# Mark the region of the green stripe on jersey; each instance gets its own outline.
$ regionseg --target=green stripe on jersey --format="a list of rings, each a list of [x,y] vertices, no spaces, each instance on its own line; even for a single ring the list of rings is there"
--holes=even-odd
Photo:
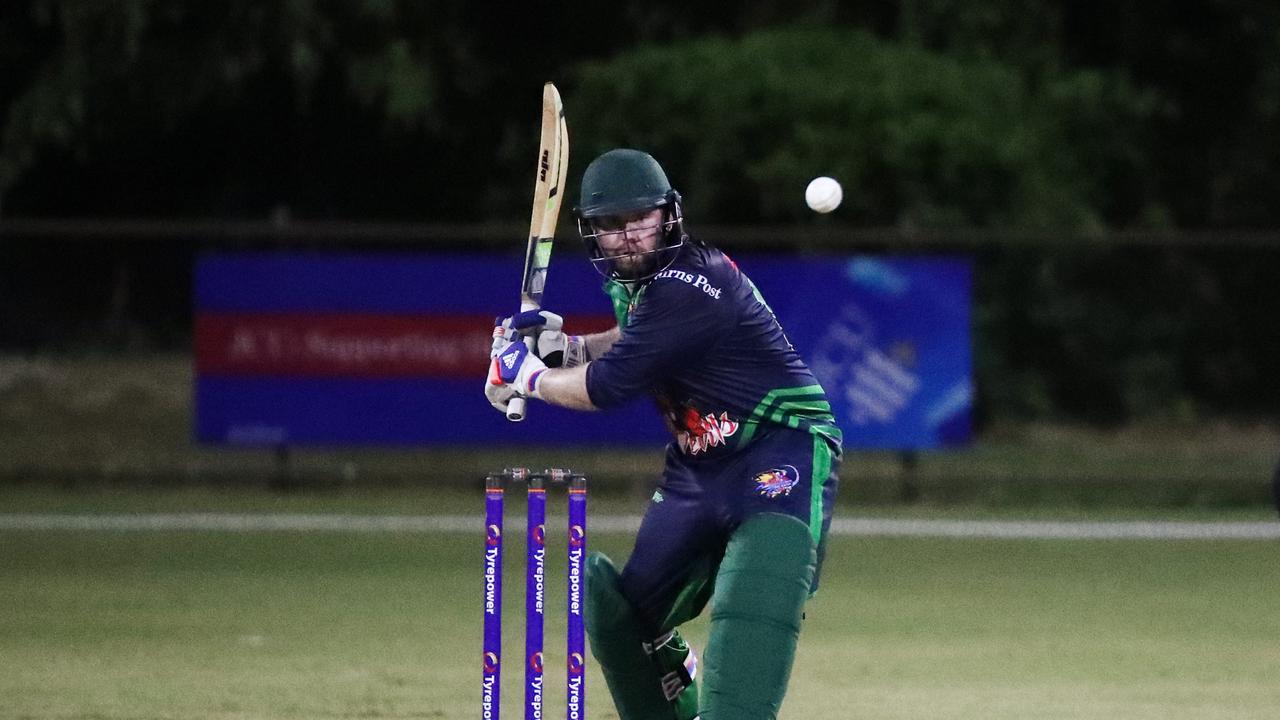
[[[824,391],[819,384],[805,386],[774,389],[765,395],[743,423],[743,431],[738,442],[739,447],[750,441],[762,423],[772,423],[795,429],[809,429],[815,426],[834,426],[834,419]]]
[[[813,454],[811,484],[811,505],[809,527],[815,549],[820,545],[823,520],[823,492],[826,481],[831,470],[832,460],[832,451],[825,438],[819,434],[813,434]]]
[[[782,422],[789,416],[793,418],[801,414],[807,416],[819,416],[823,419],[831,419],[831,406],[826,400],[808,400],[806,401],[790,401],[779,404],[768,419],[774,422]]]

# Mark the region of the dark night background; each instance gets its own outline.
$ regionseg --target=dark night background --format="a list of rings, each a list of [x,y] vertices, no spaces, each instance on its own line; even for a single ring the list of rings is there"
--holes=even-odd
[[[693,225],[716,229],[724,245],[825,252],[965,252],[980,263],[975,330],[982,418],[1073,418],[1107,424],[1146,417],[1267,416],[1278,402],[1273,318],[1279,309],[1280,6],[1266,2],[907,2],[555,3],[545,6],[377,1],[272,3],[127,0],[111,3],[16,0],[0,7],[0,347],[15,353],[129,353],[182,350],[189,339],[189,271],[192,252],[229,245],[353,245],[424,248],[499,244],[506,227],[518,233],[527,211],[540,85],[553,79],[564,93],[573,141],[569,188],[594,154],[622,143],[655,153],[685,196]],[[822,173],[842,179],[846,202],[831,218],[815,218],[799,201],[805,181]],[[734,244],[746,226],[777,229],[767,240]]]

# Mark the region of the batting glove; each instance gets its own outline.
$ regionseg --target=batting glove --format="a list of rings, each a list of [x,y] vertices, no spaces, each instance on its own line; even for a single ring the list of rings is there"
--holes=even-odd
[[[493,330],[493,338],[490,355],[490,371],[497,355],[511,343],[519,340],[519,335],[511,326],[512,317],[495,319],[495,326]],[[508,402],[516,394],[515,387],[508,385],[492,385],[487,377],[485,385],[485,394],[493,407],[506,415]]]
[[[560,367],[569,368],[584,364],[589,360],[585,344],[581,336],[562,333],[563,318],[557,314],[546,310],[529,310],[518,314],[510,319],[509,326],[524,335],[536,337],[534,352],[548,367]]]
[[[495,408],[505,413],[510,399],[515,396],[541,398],[538,387],[541,376],[548,367],[530,351],[523,339],[515,338],[494,351],[491,361],[485,390],[486,396]],[[495,327],[495,336],[499,329]]]

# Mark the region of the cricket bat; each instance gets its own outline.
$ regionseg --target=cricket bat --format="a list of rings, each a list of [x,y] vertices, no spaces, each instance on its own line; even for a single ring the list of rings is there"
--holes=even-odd
[[[532,213],[521,288],[521,311],[536,310],[541,306],[553,241],[564,190],[564,183],[568,162],[568,134],[562,102],[558,91],[552,82],[547,82],[543,89],[540,144],[536,169]],[[507,417],[512,422],[524,420],[526,400],[522,397],[514,397],[508,402]],[[527,335],[523,340],[533,351],[536,338]]]

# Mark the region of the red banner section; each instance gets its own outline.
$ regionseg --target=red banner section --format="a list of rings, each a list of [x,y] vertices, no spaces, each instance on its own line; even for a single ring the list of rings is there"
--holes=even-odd
[[[486,375],[486,363],[492,340],[492,317],[472,315],[424,315],[416,316],[332,313],[198,313],[195,322],[195,350],[197,374],[213,376],[250,376],[395,378],[414,377],[478,379]],[[612,317],[594,316],[572,322],[572,332],[598,332],[613,325]]]

